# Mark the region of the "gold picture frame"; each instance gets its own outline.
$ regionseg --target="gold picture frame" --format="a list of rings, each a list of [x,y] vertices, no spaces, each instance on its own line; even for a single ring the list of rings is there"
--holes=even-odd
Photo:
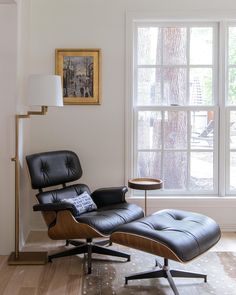
[[[99,105],[101,100],[100,79],[100,75],[101,53],[100,49],[55,49],[55,56],[56,74],[61,76],[62,80],[63,90],[63,99],[65,105]]]

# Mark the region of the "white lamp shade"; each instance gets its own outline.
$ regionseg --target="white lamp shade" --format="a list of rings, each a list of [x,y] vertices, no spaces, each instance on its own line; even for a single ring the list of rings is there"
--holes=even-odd
[[[61,81],[61,77],[58,75],[42,75],[38,74],[36,75],[32,75],[29,77],[28,84],[28,104],[31,106],[63,106],[62,85]]]

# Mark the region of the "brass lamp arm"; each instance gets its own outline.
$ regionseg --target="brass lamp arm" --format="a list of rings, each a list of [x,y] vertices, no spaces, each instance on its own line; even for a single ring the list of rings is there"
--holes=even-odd
[[[17,162],[16,161],[18,158],[19,153],[18,149],[19,133],[19,119],[28,118],[30,118],[31,115],[46,115],[48,108],[47,106],[41,106],[41,111],[28,111],[27,114],[21,115],[23,114],[16,114],[15,117],[15,131],[15,157],[11,158],[11,161]]]
[[[20,175],[19,168],[20,170],[19,159],[19,120],[21,119],[28,118],[32,115],[45,115],[47,112],[47,106],[41,106],[41,111],[30,111],[23,115],[21,114],[16,114],[15,117],[15,157],[11,158],[11,160],[15,162],[15,252],[12,253],[10,257],[8,262],[9,264],[13,264],[20,263],[19,238],[19,213],[20,207],[19,209],[20,193],[20,178],[19,180]]]
[[[16,117],[20,119],[21,118],[28,118],[32,115],[45,115],[47,113],[48,107],[46,106],[41,106],[41,111],[28,111],[27,114],[21,115],[23,114],[17,114]]]

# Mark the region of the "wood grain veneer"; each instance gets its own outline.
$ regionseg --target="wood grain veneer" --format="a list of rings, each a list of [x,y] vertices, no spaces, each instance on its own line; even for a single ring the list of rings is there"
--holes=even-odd
[[[90,226],[89,225],[77,222],[73,215],[72,214],[69,210],[63,210],[56,213],[56,224],[48,229],[48,234],[50,238],[55,240],[64,239],[85,239],[103,237],[108,237],[105,235],[101,234],[101,233]]]
[[[181,262],[183,261],[169,248],[165,245],[149,238],[142,237],[142,236],[130,233],[120,232],[116,232],[111,235],[111,241],[115,243],[119,244],[139,250],[159,256],[169,259]]]

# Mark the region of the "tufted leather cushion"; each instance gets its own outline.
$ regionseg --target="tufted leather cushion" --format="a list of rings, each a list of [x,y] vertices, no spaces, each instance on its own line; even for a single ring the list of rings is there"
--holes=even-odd
[[[82,170],[78,156],[74,152],[64,150],[66,151],[57,151],[41,153],[26,156],[26,160],[28,165],[29,171],[31,178],[31,184],[33,189],[39,189],[61,184],[77,180],[82,176]]]
[[[220,229],[216,222],[210,218],[204,215],[192,212],[183,211],[179,210],[167,209],[158,212],[155,214],[122,226],[118,228],[115,232],[122,232],[131,233],[145,238],[154,240],[163,244],[169,248],[184,262],[191,260],[203,253],[217,243],[221,235]]]
[[[125,186],[120,186],[122,187],[117,187],[101,188],[94,191],[93,192],[91,195],[98,208],[114,204],[125,202],[125,195],[128,190],[129,189]]]
[[[83,184],[77,184],[75,185],[68,186],[66,187],[61,189],[57,189],[43,192],[37,194],[36,196],[40,204],[45,204],[56,203],[60,202],[64,199],[68,199],[72,197],[73,196],[78,196],[84,192],[86,192],[90,195],[90,191],[87,185]]]
[[[75,219],[79,222],[87,224],[91,226],[96,229],[103,234],[111,234],[114,229],[123,224],[130,222],[143,217],[143,210],[138,206],[134,204],[130,204],[125,202],[124,203],[109,205],[111,206],[106,206],[101,208],[96,211],[85,213],[79,216]]]

